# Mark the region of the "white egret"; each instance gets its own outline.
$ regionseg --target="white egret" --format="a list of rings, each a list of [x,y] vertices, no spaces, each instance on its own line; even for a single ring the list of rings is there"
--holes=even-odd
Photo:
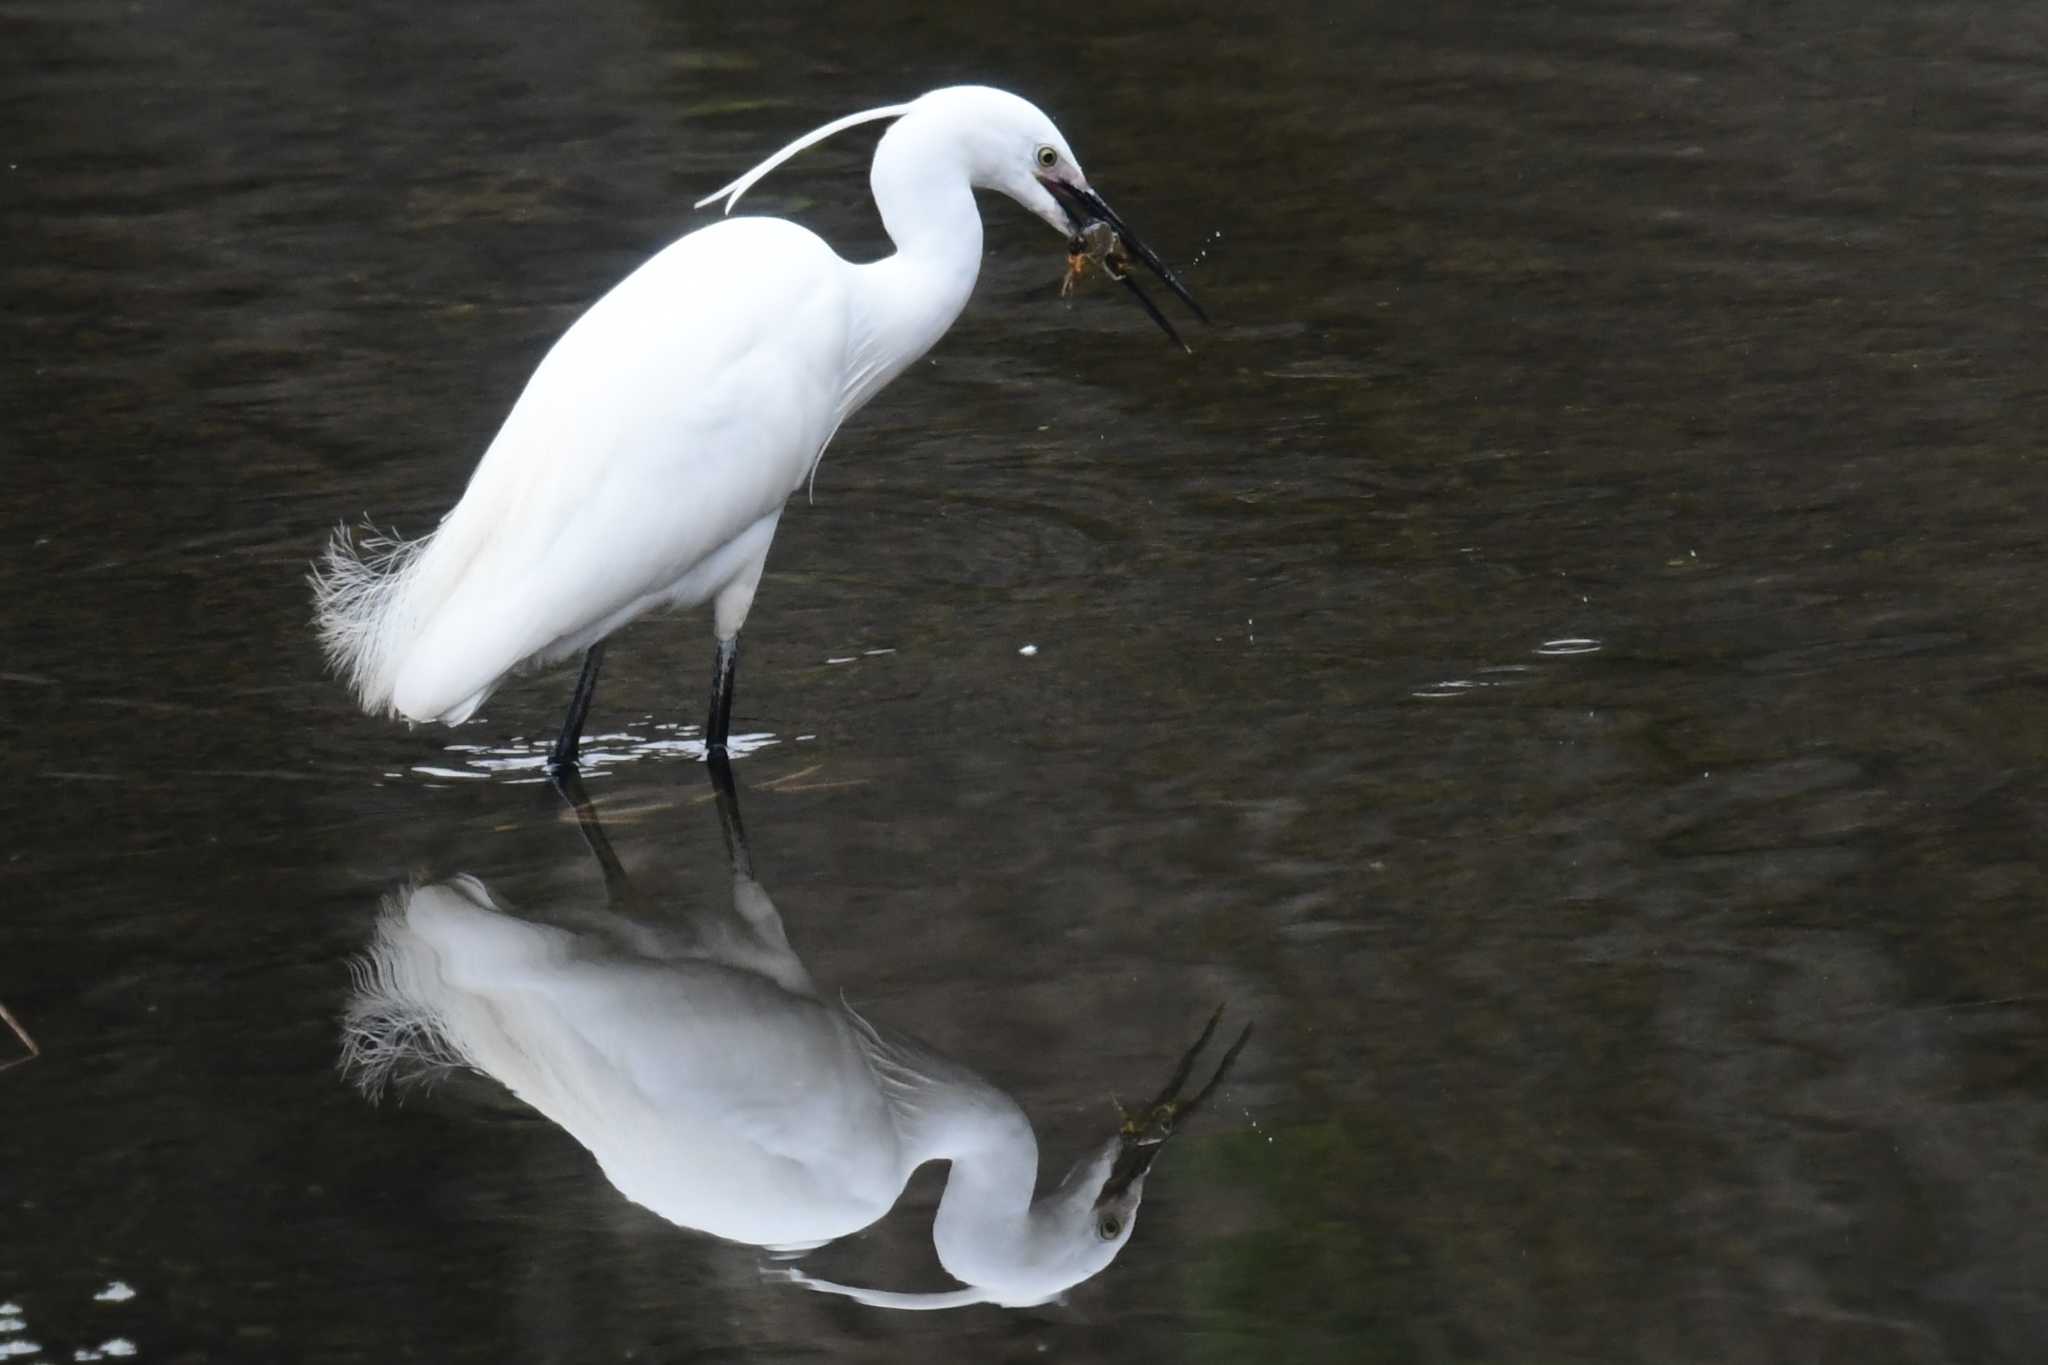
[[[712,755],[733,863],[731,912],[707,908],[683,920],[625,913],[626,881],[585,804],[586,833],[604,865],[613,906],[554,915],[572,931],[509,914],[470,876],[411,888],[388,899],[346,1016],[344,1066],[373,1097],[392,1077],[453,1064],[490,1075],[584,1145],[620,1193],[676,1224],[782,1252],[813,1248],[866,1227],[890,1211],[916,1167],[935,1159],[951,1163],[931,1233],[942,1266],[965,1287],[937,1293],[902,1293],[839,1285],[784,1270],[782,1277],[882,1307],[941,1308],[984,1302],[1015,1306],[1044,1302],[1108,1266],[1130,1238],[1147,1171],[1163,1145],[1221,1083],[1251,1030],[1238,1037],[1207,1084],[1190,1096],[1180,1093],[1216,1028],[1215,1016],[1160,1094],[1037,1199],[1038,1145],[1017,1102],[964,1065],[872,1023],[816,984],[790,946],[776,908],[753,876],[723,755]]]
[[[584,654],[580,678],[550,764],[572,766],[608,636],[655,608],[712,604],[716,645],[706,747],[725,748],[742,630],[785,502],[809,477],[841,424],[940,338],[967,303],[983,252],[975,188],[999,190],[1069,237],[1073,257],[1102,260],[1171,336],[1174,331],[1123,267],[1130,251],[1201,315],[1190,293],[1091,188],[1060,130],[1029,101],[989,87],[954,87],[837,120],[799,138],[709,198],[729,209],[763,176],[800,151],[849,126],[892,119],[873,156],[870,188],[896,252],[871,264],[849,264],[810,231],[776,218],[734,218],[690,233],[649,260],[582,314],[542,360],[453,508],[429,536],[409,542],[338,530],[311,578],[325,653],[367,712],[459,725],[513,672]]]

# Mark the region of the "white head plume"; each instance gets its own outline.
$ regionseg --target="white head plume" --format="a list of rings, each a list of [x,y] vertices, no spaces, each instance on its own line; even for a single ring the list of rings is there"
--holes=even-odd
[[[720,199],[725,200],[722,211],[728,214],[744,193],[773,170],[802,151],[845,129],[867,122],[899,117],[909,112],[911,105],[903,104],[879,108],[844,116],[810,132],[784,147],[734,181],[695,203],[694,207],[703,208]]]

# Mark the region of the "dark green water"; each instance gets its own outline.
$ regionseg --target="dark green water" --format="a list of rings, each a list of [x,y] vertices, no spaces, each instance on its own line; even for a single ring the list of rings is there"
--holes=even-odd
[[[2048,1335],[2047,647],[2042,299],[2048,288],[2048,13],[2034,6],[1616,4],[1045,7],[1020,15],[914,7],[210,6],[0,3],[0,723],[12,778],[0,800],[0,997],[43,1051],[0,1078],[1,1349],[54,1362],[120,1337],[144,1360],[2034,1361]],[[583,305],[699,217],[687,205],[805,128],[963,78],[1009,86],[1052,112],[1101,188],[1186,275],[1219,321],[1182,357],[1100,282],[1063,305],[1057,239],[994,199],[978,296],[939,348],[850,425],[781,529],[749,628],[735,728],[772,739],[737,765],[760,872],[809,968],[879,1021],[920,1033],[1015,1095],[1059,1164],[1162,1073],[1216,1000],[1259,1025],[1229,1088],[1159,1163],[1126,1252],[1060,1306],[897,1316],[759,1280],[757,1253],[678,1230],[623,1200],[570,1138],[480,1081],[372,1109],[335,1074],[337,1018],[383,893],[466,871],[533,904],[588,893],[596,878],[558,802],[503,768],[553,728],[570,676],[522,680],[456,733],[366,720],[321,670],[301,574],[330,524],[366,511],[417,534],[449,503],[536,360]],[[679,905],[720,893],[725,864],[702,770],[672,743],[699,719],[710,633],[696,617],[639,624],[613,645],[594,729],[627,734],[589,784],[639,885]],[[853,256],[879,251],[860,134],[817,150],[764,184],[756,209],[795,215]],[[812,1259],[834,1278],[933,1288],[931,1169],[885,1223]]]

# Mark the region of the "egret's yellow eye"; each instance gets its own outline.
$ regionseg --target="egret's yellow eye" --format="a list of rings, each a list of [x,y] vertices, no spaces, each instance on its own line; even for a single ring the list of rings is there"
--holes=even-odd
[[[1120,1219],[1114,1214],[1109,1214],[1101,1217],[1098,1222],[1098,1234],[1103,1241],[1113,1241],[1120,1234],[1122,1227]]]
[[[1043,168],[1049,169],[1058,164],[1059,154],[1055,148],[1045,145],[1038,148],[1036,154],[1037,163]]]

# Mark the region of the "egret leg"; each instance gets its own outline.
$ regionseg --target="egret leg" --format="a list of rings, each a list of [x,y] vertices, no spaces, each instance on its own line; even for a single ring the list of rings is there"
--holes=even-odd
[[[600,819],[581,782],[576,767],[572,763],[551,769],[549,775],[553,786],[575,815],[581,835],[588,850],[599,865],[606,886],[608,901],[615,905],[624,900],[627,880],[624,870],[602,826]]]
[[[738,655],[738,634],[728,638],[721,638],[717,642],[709,710],[705,733],[707,754],[725,752],[727,745]]]
[[[561,731],[547,761],[550,772],[575,768],[578,760],[580,735],[595,689],[604,649],[604,642],[600,641],[589,648]]]
[[[736,783],[727,753],[721,748],[712,750],[707,755],[707,764],[715,791],[722,832],[733,871],[736,877],[751,880],[753,876],[750,851],[740,816]]]

